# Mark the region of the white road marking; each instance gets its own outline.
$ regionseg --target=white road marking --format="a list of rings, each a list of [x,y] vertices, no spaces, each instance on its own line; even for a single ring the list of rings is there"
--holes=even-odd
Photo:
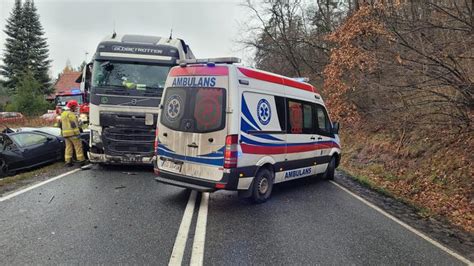
[[[202,195],[198,214],[193,244],[191,257],[191,261],[190,265],[194,265],[199,266],[203,265],[206,230],[208,209],[209,193],[202,193]]]
[[[59,179],[69,175],[77,172],[82,170],[80,168],[76,168],[78,169],[75,169],[57,176],[44,181],[25,188],[6,195],[7,196],[4,196],[0,197],[0,202],[2,202],[29,191],[44,185],[51,182]]]
[[[354,197],[368,206],[374,209],[383,215],[397,223],[406,229],[417,235],[430,243],[444,251],[462,262],[468,265],[474,265],[474,263],[465,258],[457,253],[444,246],[438,242],[405,223],[386,212],[380,208],[371,203],[340,185],[333,181],[329,181],[336,186]]]
[[[177,265],[181,265],[186,244],[190,227],[192,220],[193,215],[195,206],[197,192],[193,190],[191,193],[183,215],[183,216],[176,238],[168,265],[173,266]]]

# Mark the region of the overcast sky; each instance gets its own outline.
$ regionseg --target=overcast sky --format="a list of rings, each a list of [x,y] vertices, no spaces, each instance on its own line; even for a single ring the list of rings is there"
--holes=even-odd
[[[69,58],[73,67],[78,66],[85,58],[86,50],[88,54],[87,58],[88,62],[95,51],[97,44],[108,34],[112,33],[114,25],[117,33],[141,34],[169,37],[170,29],[173,28],[173,37],[184,39],[190,46],[196,56],[202,58],[208,57],[227,56],[248,57],[235,42],[242,32],[241,22],[245,21],[248,11],[240,6],[241,0],[220,0],[210,1],[198,0],[176,1],[151,0],[147,1],[119,0],[35,0],[42,25],[49,43],[50,57],[53,60],[51,70],[54,76],[61,72]],[[6,35],[3,31],[5,27],[5,21],[10,15],[15,0],[0,0],[0,27],[2,31],[0,41],[0,59],[3,52]]]

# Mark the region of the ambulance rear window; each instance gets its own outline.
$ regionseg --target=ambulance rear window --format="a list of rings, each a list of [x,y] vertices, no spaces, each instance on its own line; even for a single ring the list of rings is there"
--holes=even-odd
[[[174,130],[188,132],[203,133],[215,131],[223,129],[225,125],[225,90],[221,88],[179,88],[173,87],[167,89],[161,117],[161,123],[166,126]]]

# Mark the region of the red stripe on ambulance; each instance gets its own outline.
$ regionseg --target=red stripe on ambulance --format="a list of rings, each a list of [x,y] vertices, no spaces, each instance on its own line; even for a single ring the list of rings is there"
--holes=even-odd
[[[312,92],[317,93],[316,89],[311,85],[306,83],[299,82],[292,79],[286,78],[279,76],[269,74],[262,72],[244,68],[240,67],[237,67],[240,72],[247,77],[269,82],[279,84]]]
[[[340,148],[337,143],[331,142],[332,143],[314,144],[309,144],[294,146],[279,146],[275,147],[269,146],[261,146],[245,144],[243,143],[240,145],[243,153],[252,154],[277,154],[292,153],[305,152],[324,149],[333,148]]]

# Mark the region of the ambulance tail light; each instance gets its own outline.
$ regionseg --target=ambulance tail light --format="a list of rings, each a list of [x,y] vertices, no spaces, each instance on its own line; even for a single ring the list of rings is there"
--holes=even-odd
[[[238,153],[238,135],[227,135],[225,141],[224,162],[224,168],[235,168],[237,167]]]

